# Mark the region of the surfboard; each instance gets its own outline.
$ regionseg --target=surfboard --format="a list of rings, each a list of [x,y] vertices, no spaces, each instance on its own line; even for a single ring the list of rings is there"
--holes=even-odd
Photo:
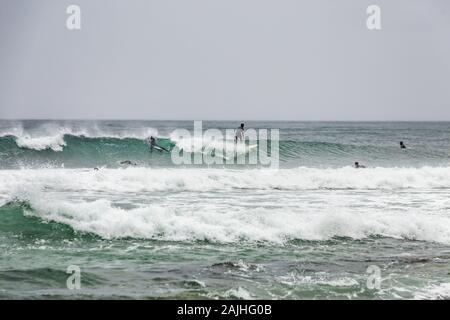
[[[153,146],[153,149],[155,150],[164,151],[168,151],[163,149],[162,148],[157,146]]]
[[[227,156],[220,152],[216,153],[216,152],[211,150],[207,150],[203,149],[201,153],[203,154],[201,155],[207,156],[205,155],[212,156],[214,158],[220,158],[224,160],[228,160],[229,158]]]
[[[248,150],[249,152],[258,148],[258,145],[256,144],[252,145],[248,145]]]

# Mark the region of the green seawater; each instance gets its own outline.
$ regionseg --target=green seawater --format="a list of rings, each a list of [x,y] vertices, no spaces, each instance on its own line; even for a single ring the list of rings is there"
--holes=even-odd
[[[193,122],[129,121],[0,121],[0,299],[308,299],[450,299],[450,123],[245,122],[250,129],[280,129],[280,170],[258,166],[176,166],[167,152],[150,152],[146,139],[153,134],[165,147],[178,148],[187,144],[172,139],[171,132],[178,128],[193,129]],[[67,285],[70,266],[79,267],[81,288],[70,290]],[[233,129],[239,124],[232,122],[204,122],[204,128]],[[365,165],[366,169],[356,170],[352,166],[356,160]],[[137,166],[121,166],[123,159],[133,161]],[[397,145],[403,140],[408,148],[402,151]]]

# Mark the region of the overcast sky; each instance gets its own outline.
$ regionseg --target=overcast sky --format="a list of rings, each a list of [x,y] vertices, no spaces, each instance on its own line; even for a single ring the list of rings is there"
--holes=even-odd
[[[0,0],[0,118],[128,119],[331,120],[450,120],[450,0],[156,0]],[[382,31],[369,31],[366,27],[366,8],[371,4],[380,5],[382,12]],[[66,7],[71,4],[78,4],[82,11],[80,32],[66,29]]]

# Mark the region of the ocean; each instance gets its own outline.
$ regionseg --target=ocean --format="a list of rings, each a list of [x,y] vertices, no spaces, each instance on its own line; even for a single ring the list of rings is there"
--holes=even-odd
[[[177,129],[194,130],[194,121],[1,121],[0,126],[0,299],[292,299],[450,299],[450,122],[267,122],[245,121],[246,128],[279,130],[278,168],[255,164],[228,165],[224,164],[175,164],[169,152],[150,149],[147,140],[152,135],[163,148],[197,154],[218,143],[204,139],[200,149],[192,148],[192,140],[174,139],[173,132]],[[241,123],[233,121],[204,121],[202,129],[235,129]],[[78,282],[72,282],[73,270],[77,270]],[[354,169],[356,160],[367,168]],[[406,150],[399,147],[399,141],[405,142]],[[120,163],[129,160],[131,165]]]

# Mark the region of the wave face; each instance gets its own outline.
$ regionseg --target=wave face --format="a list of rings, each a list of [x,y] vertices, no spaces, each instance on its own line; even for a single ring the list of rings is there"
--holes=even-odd
[[[82,168],[107,166],[118,167],[121,161],[130,160],[141,166],[175,167],[168,152],[150,152],[147,140],[150,136],[158,137],[158,143],[168,149],[177,148],[189,152],[196,153],[212,149],[223,149],[223,146],[204,138],[201,144],[196,144],[190,139],[178,140],[171,138],[173,130],[183,128],[192,131],[192,122],[89,122],[27,121],[14,122],[0,121],[0,167],[10,169],[51,167]],[[285,167],[307,166],[312,167],[340,167],[350,165],[357,161],[370,166],[400,167],[432,165],[437,166],[449,165],[450,154],[449,127],[447,123],[402,124],[376,123],[355,125],[357,124],[297,123],[249,123],[249,128],[262,129],[280,129],[280,166]],[[204,128],[233,129],[236,123],[225,123],[204,122]],[[401,151],[398,147],[398,141],[406,141],[408,149]],[[233,141],[229,140],[226,145],[233,146]]]

